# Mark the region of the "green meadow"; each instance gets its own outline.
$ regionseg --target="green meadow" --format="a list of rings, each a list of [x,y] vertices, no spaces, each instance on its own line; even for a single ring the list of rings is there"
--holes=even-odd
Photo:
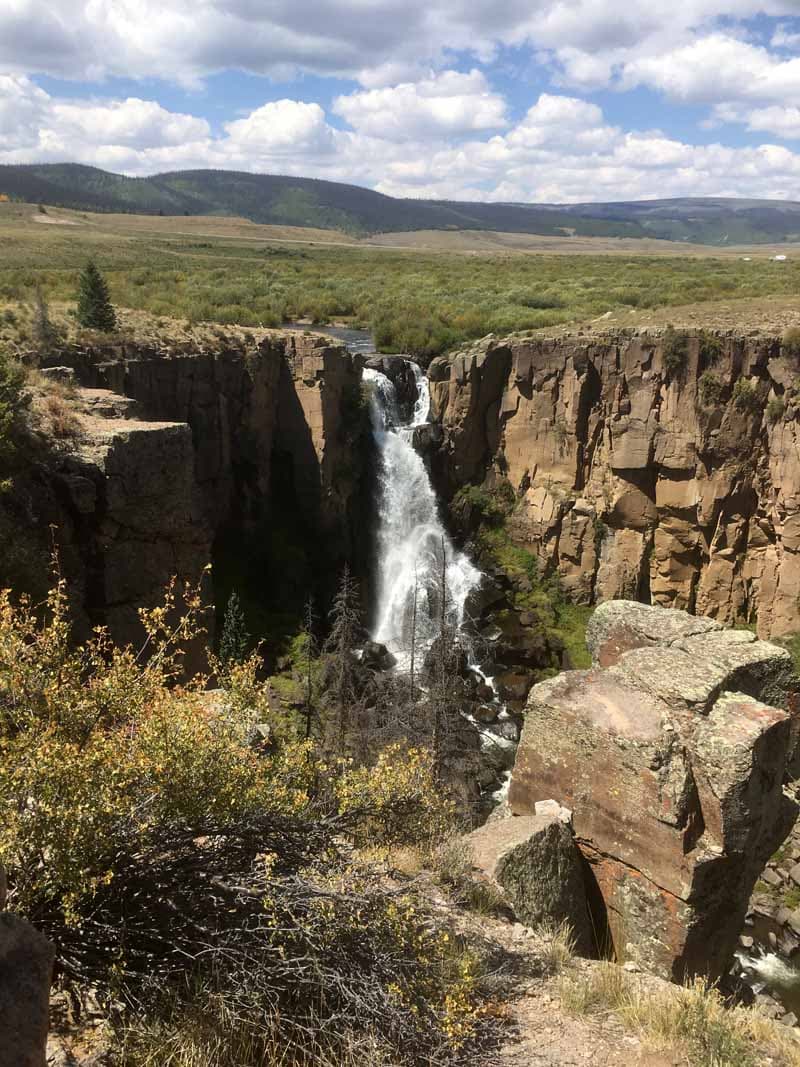
[[[503,334],[586,322],[604,315],[715,301],[765,297],[792,297],[800,293],[800,259],[772,263],[763,251],[750,259],[725,253],[716,257],[601,254],[461,253],[395,249],[359,244],[312,243],[203,234],[203,227],[213,229],[210,219],[175,219],[182,233],[147,228],[148,218],[70,214],[74,224],[34,225],[30,206],[0,206],[0,256],[0,304],[26,303],[38,284],[52,303],[69,302],[75,294],[77,271],[92,256],[109,281],[113,301],[120,306],[187,321],[274,327],[287,320],[306,319],[318,324],[339,320],[373,329],[380,349],[430,356],[489,333]],[[251,227],[249,232],[270,231],[269,227]]]

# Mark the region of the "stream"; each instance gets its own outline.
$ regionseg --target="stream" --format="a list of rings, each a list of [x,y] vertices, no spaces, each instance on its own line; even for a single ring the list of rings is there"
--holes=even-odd
[[[351,352],[367,356],[374,354],[376,350],[372,336],[369,331],[346,327],[330,326],[318,326],[300,322],[291,322],[283,324],[282,329],[300,332],[308,331],[314,333],[320,333],[331,337],[344,343]]]

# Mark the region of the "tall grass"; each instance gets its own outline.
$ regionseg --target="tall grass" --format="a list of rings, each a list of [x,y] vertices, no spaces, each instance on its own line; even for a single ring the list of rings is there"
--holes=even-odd
[[[559,987],[562,1005],[568,1013],[578,1015],[613,1014],[651,1045],[657,1047],[678,1047],[684,1050],[687,1062],[694,1067],[756,1067],[764,1063],[794,1067],[800,1066],[800,1044],[790,1030],[769,1020],[754,1010],[740,1007],[729,1007],[716,989],[700,979],[684,987],[665,986],[655,990],[613,963],[598,963],[580,971],[563,975]]]

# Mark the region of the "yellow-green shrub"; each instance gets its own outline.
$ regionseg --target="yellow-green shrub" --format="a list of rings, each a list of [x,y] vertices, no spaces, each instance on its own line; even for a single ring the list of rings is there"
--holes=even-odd
[[[355,813],[361,817],[357,836],[362,843],[399,845],[428,843],[442,838],[453,825],[455,814],[454,805],[443,796],[435,777],[433,754],[428,750],[395,743],[386,747],[378,756],[373,766],[346,769],[333,784],[340,814]]]
[[[16,606],[7,591],[0,593],[0,859],[9,871],[15,907],[24,911],[43,899],[61,898],[67,911],[74,916],[82,898],[113,877],[113,859],[120,840],[145,839],[152,830],[170,822],[188,825],[207,819],[228,819],[257,810],[299,811],[307,804],[311,770],[304,746],[276,742],[273,759],[259,758],[247,745],[248,725],[265,714],[265,701],[256,682],[257,662],[249,661],[231,672],[230,689],[222,709],[211,709],[202,694],[203,677],[183,687],[175,684],[182,668],[182,645],[197,635],[200,603],[196,593],[187,593],[187,606],[176,621],[176,588],[170,588],[163,606],[141,614],[147,636],[144,655],[116,647],[100,629],[82,646],[71,645],[65,587],[60,583],[49,597],[43,622],[26,599]]]

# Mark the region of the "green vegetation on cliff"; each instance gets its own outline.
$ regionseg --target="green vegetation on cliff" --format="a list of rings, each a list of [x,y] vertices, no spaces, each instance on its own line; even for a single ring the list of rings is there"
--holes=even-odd
[[[490,572],[501,571],[509,581],[512,589],[511,601],[515,611],[529,614],[538,630],[565,648],[571,668],[578,669],[591,666],[585,639],[586,626],[592,611],[591,607],[572,603],[565,594],[556,574],[543,574],[542,564],[538,557],[514,541],[509,531],[508,520],[514,508],[515,499],[512,487],[506,481],[491,490],[473,485],[465,486],[457,492],[451,504],[451,513],[459,526],[465,523],[474,529],[479,563]],[[554,674],[562,665],[555,661],[550,670]]]

